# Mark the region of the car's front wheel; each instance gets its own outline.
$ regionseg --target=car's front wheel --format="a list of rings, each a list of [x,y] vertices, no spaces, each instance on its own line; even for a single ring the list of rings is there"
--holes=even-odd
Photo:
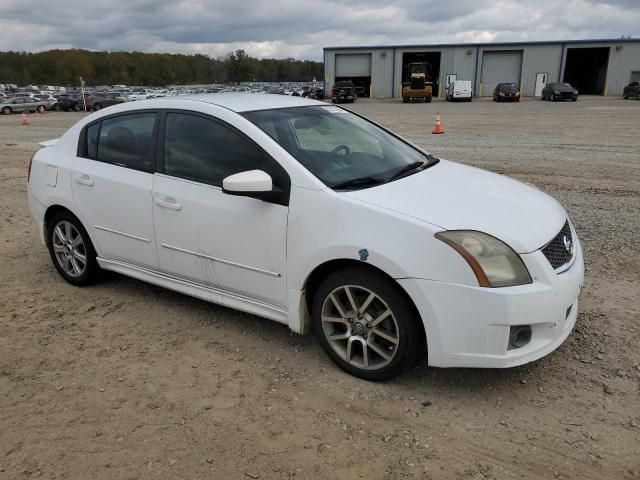
[[[312,320],[313,328],[323,348],[336,364],[351,374],[367,380],[385,380],[395,377],[413,363],[417,358],[422,345],[422,330],[418,327],[419,318],[397,285],[383,276],[363,269],[344,269],[331,274],[319,286],[312,301]]]
[[[60,212],[53,215],[47,226],[47,244],[54,266],[66,281],[77,286],[84,286],[93,283],[99,268],[96,258],[96,252],[86,231],[78,219],[68,212]]]
[[[12,111],[10,107],[3,107],[2,109],[2,113],[6,115],[8,115],[12,113]]]

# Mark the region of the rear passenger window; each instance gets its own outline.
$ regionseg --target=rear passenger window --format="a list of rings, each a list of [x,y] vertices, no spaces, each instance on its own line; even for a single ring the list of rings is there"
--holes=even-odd
[[[243,137],[231,128],[203,117],[178,113],[168,113],[166,117],[166,124],[164,148],[164,172],[169,175],[217,186],[222,186],[222,180],[229,175],[249,170],[259,169],[264,170],[273,175],[266,164],[267,160],[261,149]]]
[[[88,158],[93,159],[97,159],[98,137],[100,125],[101,124],[97,123],[92,125],[87,128],[86,141],[86,153]]]
[[[153,136],[156,117],[156,113],[137,113],[104,119],[101,123],[97,148],[97,160],[144,171],[152,172],[154,168]],[[90,154],[89,143],[89,132],[87,132],[87,153]]]

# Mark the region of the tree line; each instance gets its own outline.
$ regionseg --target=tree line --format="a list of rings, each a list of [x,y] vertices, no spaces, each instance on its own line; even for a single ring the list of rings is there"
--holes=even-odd
[[[254,81],[301,81],[322,80],[323,66],[321,62],[296,60],[292,58],[280,59],[259,59],[251,57],[242,50],[237,50],[219,58],[213,58],[200,54],[189,55],[134,52],[101,52],[78,49],[52,50],[34,53],[28,52],[0,52],[0,82],[21,85],[78,85],[81,75],[88,86],[99,85],[138,85],[155,86],[187,84],[203,84]]]

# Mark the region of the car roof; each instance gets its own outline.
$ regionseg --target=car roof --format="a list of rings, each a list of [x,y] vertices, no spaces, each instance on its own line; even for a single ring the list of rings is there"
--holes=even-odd
[[[200,94],[158,98],[152,101],[162,102],[168,100],[183,100],[196,101],[208,103],[223,107],[238,113],[250,111],[318,105],[326,105],[323,101],[309,100],[303,97],[269,94],[258,94],[247,92],[231,92],[227,93]]]

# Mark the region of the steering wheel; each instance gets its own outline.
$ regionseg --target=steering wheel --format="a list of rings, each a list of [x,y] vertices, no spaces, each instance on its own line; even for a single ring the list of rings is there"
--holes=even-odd
[[[344,157],[348,156],[351,153],[349,147],[345,145],[339,145],[333,149],[330,153],[329,159],[331,160],[331,159],[335,158],[340,151],[344,151],[345,152],[343,156]]]

